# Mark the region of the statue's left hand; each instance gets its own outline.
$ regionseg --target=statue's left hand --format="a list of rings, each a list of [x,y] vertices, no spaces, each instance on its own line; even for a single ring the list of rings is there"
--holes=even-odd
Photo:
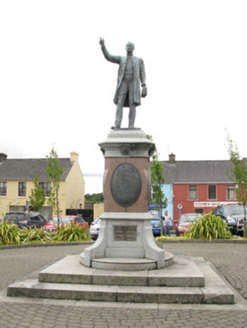
[[[142,89],[142,92],[141,97],[145,98],[147,95],[147,88],[145,85]]]

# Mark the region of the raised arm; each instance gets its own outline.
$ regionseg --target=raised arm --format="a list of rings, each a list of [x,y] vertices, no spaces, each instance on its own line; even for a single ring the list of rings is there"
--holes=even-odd
[[[101,49],[103,53],[105,58],[109,61],[113,63],[115,63],[119,64],[121,60],[121,56],[114,56],[109,53],[105,46],[105,41],[101,37],[99,42],[101,46]]]

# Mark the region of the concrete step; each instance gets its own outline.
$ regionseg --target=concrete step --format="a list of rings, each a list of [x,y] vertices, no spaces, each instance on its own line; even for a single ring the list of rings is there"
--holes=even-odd
[[[104,270],[108,270],[131,271],[139,271],[152,270],[156,269],[157,265],[157,262],[153,260],[145,259],[138,259],[120,258],[122,259],[116,258],[105,258],[101,259],[92,259],[91,264],[92,268]]]
[[[98,261],[107,261],[109,265],[111,262],[115,265],[119,265],[119,270],[104,270],[86,267],[79,263],[80,258],[79,255],[68,256],[52,265],[39,273],[39,282],[62,283],[81,284],[104,285],[140,286],[164,286],[187,287],[203,287],[205,284],[205,276],[187,253],[181,256],[177,255],[173,265],[162,269],[135,271],[121,271],[121,265],[134,264],[138,263],[138,261],[142,263],[144,259],[98,259]]]
[[[155,260],[153,260],[142,258],[120,258],[106,257],[101,259],[93,259],[91,264],[92,268],[94,268],[104,270],[130,271],[134,271],[153,270],[157,268],[157,264]],[[165,252],[165,266],[166,268],[171,265],[173,264],[174,260],[173,258],[173,254],[169,253],[170,252]],[[84,253],[83,252],[81,255],[82,259],[84,255]]]
[[[18,282],[8,288],[7,296],[13,296],[37,298],[67,299],[74,300],[100,301],[113,302],[123,302],[146,303],[203,303],[204,296],[201,290],[198,288],[160,287],[145,287],[141,286],[135,287],[131,286],[111,286],[97,285],[67,284],[45,283],[40,284],[38,280],[28,280],[24,282]]]
[[[39,279],[29,279],[21,282],[17,282],[7,288],[7,296],[55,299],[61,299],[115,302],[152,303],[175,303],[234,304],[234,294],[229,288],[204,259],[200,258],[191,259],[187,254],[175,256],[173,265],[165,269],[135,272],[101,270],[86,268],[79,263],[79,255],[69,256],[40,272]],[[202,280],[197,280],[193,271],[195,267],[198,267],[197,274],[201,272],[200,277],[205,278],[201,287],[193,286]],[[43,278],[55,282],[41,282]],[[175,286],[179,282],[184,286],[181,287]],[[187,287],[186,283],[190,283],[193,287]],[[167,284],[174,286],[164,286]]]
[[[113,302],[151,303],[178,303],[183,304],[187,303],[206,304],[230,304],[234,303],[234,294],[228,290],[210,289],[194,287],[164,287],[122,286],[85,285],[71,284],[41,283],[36,280],[27,280],[24,282],[18,282],[8,287],[7,296],[18,297],[40,298],[53,299],[85,300],[90,301]]]

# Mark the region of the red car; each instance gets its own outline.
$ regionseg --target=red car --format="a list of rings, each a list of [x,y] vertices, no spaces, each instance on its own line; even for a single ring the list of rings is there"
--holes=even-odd
[[[87,222],[81,217],[83,216],[76,216],[66,215],[68,216],[63,216],[59,217],[59,223],[63,225],[65,224],[70,225],[72,224],[75,225],[79,224],[79,226],[85,226],[86,229],[89,229]],[[54,231],[56,228],[58,224],[58,218],[54,218],[54,219],[47,224],[46,223],[45,230],[51,231]]]
[[[190,213],[188,214],[182,214],[178,221],[177,220],[176,227],[176,236],[180,236],[184,234],[187,230],[189,225],[190,225],[194,222],[200,217],[203,215],[199,213]]]

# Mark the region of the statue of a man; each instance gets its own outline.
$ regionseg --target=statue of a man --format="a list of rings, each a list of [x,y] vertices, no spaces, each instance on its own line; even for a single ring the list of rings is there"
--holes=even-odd
[[[104,39],[100,38],[100,43],[102,51],[106,59],[111,62],[119,64],[118,76],[116,92],[114,98],[114,102],[117,106],[116,113],[115,126],[111,127],[117,129],[121,127],[122,116],[123,112],[123,107],[129,107],[129,128],[134,128],[134,125],[136,113],[136,106],[139,106],[141,103],[141,97],[146,97],[147,93],[146,80],[144,64],[143,59],[133,56],[134,47],[134,43],[128,42],[126,45],[127,56],[112,56],[108,51],[105,46]],[[142,94],[140,91],[140,81],[142,88]]]

